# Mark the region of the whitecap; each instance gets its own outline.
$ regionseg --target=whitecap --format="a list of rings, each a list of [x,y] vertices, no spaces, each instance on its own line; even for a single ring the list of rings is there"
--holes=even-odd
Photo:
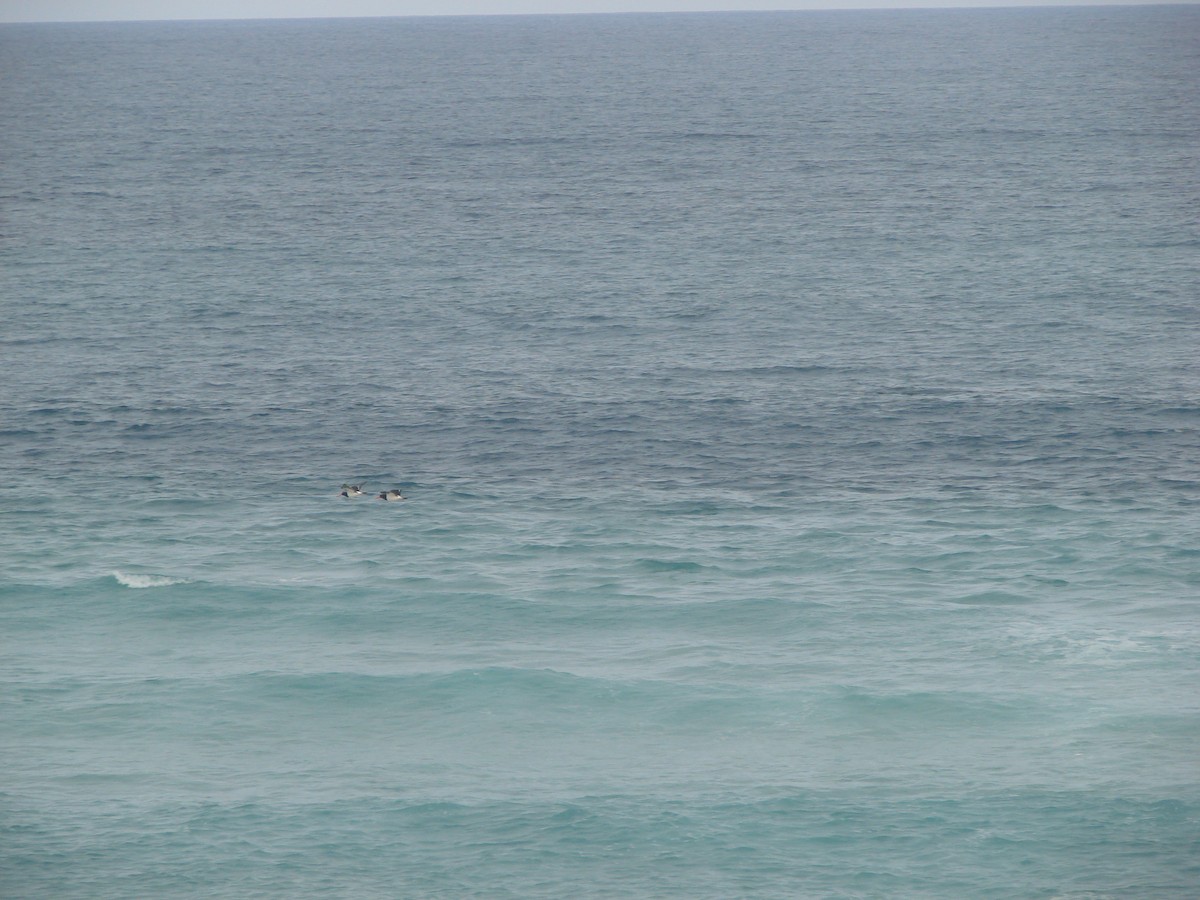
[[[139,588],[162,587],[182,583],[186,580],[161,575],[131,574],[118,571],[114,571],[111,576],[122,585],[132,588]]]

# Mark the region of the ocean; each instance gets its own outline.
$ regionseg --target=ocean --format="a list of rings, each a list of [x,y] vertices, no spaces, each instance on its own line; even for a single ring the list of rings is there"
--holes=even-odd
[[[0,892],[17,898],[1192,898],[1200,886],[1200,6],[14,25],[0,30]]]

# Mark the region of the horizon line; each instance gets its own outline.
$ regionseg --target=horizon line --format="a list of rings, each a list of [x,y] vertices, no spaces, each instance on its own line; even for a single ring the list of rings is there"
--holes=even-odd
[[[682,10],[678,9],[647,10],[631,9],[558,11],[467,12],[413,12],[389,14],[365,13],[339,13],[304,15],[265,15],[257,14],[200,16],[188,15],[160,15],[151,17],[115,15],[101,18],[71,18],[5,17],[0,6],[0,25],[37,24],[91,24],[175,22],[180,24],[189,22],[316,21],[372,19],[487,18],[640,15],[711,15],[780,13],[969,10],[979,11],[1024,8],[1069,9],[1130,7],[1148,8],[1199,5],[1200,0],[1153,0],[1149,2],[1131,2],[1127,0],[1062,0],[1055,2],[1040,0],[995,0],[980,4],[966,4],[952,0],[895,4],[886,0],[874,3],[852,0],[847,5],[818,5],[786,8]]]

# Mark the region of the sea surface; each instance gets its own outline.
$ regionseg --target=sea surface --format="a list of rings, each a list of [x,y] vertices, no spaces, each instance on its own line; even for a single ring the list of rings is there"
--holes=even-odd
[[[1167,7],[24,25],[0,28],[0,897],[72,898],[1195,898],[1200,877],[1200,6]]]

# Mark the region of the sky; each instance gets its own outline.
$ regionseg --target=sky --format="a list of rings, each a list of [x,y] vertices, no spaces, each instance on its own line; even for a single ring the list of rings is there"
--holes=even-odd
[[[836,8],[884,8],[1029,5],[1097,5],[1103,3],[1127,3],[1131,0],[0,0],[0,22],[186,19],[279,18],[493,14],[776,10]]]

